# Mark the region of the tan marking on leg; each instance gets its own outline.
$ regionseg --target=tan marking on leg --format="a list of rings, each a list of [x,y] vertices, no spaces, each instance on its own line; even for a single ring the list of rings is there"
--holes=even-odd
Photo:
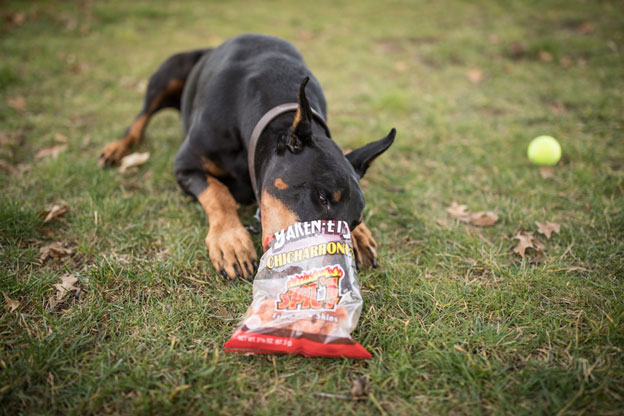
[[[228,172],[222,168],[213,161],[203,156],[201,158],[204,171],[213,176],[222,178],[228,176]]]
[[[261,211],[262,231],[262,241],[266,241],[266,237],[291,225],[299,221],[299,217],[282,202],[273,196],[265,190],[262,194],[260,206]]]
[[[176,94],[181,92],[185,84],[184,80],[177,79],[173,79],[168,83],[167,87],[156,95],[148,107],[147,113],[151,115],[168,95],[172,94]]]
[[[335,191],[334,193],[333,191],[332,198],[333,202],[337,203],[338,202],[341,200],[342,195],[340,191]]]
[[[209,231],[205,243],[209,251],[210,258],[216,270],[220,273],[224,273],[230,278],[243,277],[249,279],[253,277],[253,265],[257,258],[254,247],[249,234],[240,221],[237,214],[237,204],[226,186],[213,177],[207,177],[208,187],[197,197],[209,220]]]
[[[292,126],[292,130],[294,131],[301,120],[302,116],[301,110],[300,106],[299,106],[296,111]]]
[[[289,187],[289,185],[284,182],[282,178],[277,178],[274,182],[274,186],[277,188],[281,190],[288,189]]]
[[[371,266],[377,267],[377,252],[376,250],[377,244],[369,230],[364,223],[361,223],[352,230],[352,234],[353,244],[356,251],[357,259],[358,263],[362,266]]]

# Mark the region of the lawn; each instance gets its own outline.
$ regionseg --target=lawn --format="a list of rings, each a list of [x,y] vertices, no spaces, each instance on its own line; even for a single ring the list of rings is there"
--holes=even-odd
[[[4,1],[0,7],[0,342],[0,414],[328,414],[623,414],[624,397],[624,10],[620,1],[333,1],[293,2],[119,1]],[[224,354],[223,347],[251,300],[251,283],[223,280],[212,268],[203,242],[209,225],[199,205],[181,193],[172,172],[173,158],[182,139],[178,113],[169,109],[155,116],[138,151],[151,153],[146,164],[125,173],[96,166],[101,146],[121,136],[141,106],[147,79],[159,64],[174,52],[215,45],[244,31],[266,33],[288,39],[299,48],[326,91],[332,135],[343,148],[356,148],[397,128],[397,141],[371,168],[362,182],[367,202],[364,217],[380,245],[380,268],[360,271],[364,309],[354,337],[374,355],[369,361]],[[545,133],[559,138],[564,154],[557,167],[541,170],[528,161],[525,149],[532,138]],[[461,221],[446,210],[455,201],[471,212],[493,211],[499,219],[485,228]],[[367,379],[367,394],[355,401],[320,394],[347,395],[355,377]],[[68,211],[45,223],[46,208],[65,205]],[[244,225],[255,225],[253,205],[239,210]],[[549,238],[538,232],[537,222],[561,225]],[[533,247],[517,251],[518,238],[528,235]],[[57,297],[63,277],[69,292]],[[260,254],[260,235],[252,236]]]

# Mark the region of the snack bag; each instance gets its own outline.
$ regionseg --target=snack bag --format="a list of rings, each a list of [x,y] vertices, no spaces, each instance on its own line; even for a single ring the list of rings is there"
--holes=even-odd
[[[262,258],[253,285],[253,301],[241,323],[225,346],[226,352],[256,353],[280,353],[299,354],[310,357],[329,357],[370,358],[371,354],[349,336],[357,324],[362,307],[362,300],[356,276],[356,267],[350,231],[346,221],[319,220],[294,224],[268,238],[264,245],[268,248]]]

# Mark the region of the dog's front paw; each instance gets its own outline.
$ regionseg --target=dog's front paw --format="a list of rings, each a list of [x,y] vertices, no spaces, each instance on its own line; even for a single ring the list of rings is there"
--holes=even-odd
[[[257,256],[248,231],[240,225],[232,227],[227,227],[211,226],[205,241],[206,246],[209,252],[209,256],[214,267],[223,276],[232,279],[241,277],[251,281],[254,275],[254,270],[257,266]]]
[[[358,266],[368,266],[372,265],[374,268],[378,268],[377,256],[377,252],[376,250],[377,244],[373,238],[371,233],[364,223],[360,223],[352,232],[353,245],[355,250],[356,259]]]
[[[129,146],[123,139],[121,140],[109,143],[103,148],[100,155],[99,154],[98,163],[100,166],[107,167],[118,165],[123,157],[129,153]]]

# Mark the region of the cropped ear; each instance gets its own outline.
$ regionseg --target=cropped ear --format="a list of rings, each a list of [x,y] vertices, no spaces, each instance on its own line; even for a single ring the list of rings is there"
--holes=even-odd
[[[298,106],[288,139],[286,144],[289,150],[293,153],[300,153],[305,145],[311,143],[312,139],[312,111],[305,93],[305,87],[309,81],[309,77],[306,77],[301,83],[298,96]]]
[[[345,155],[345,156],[351,164],[360,178],[362,178],[373,161],[388,148],[393,142],[397,131],[393,128],[386,137],[378,141],[372,142]]]

